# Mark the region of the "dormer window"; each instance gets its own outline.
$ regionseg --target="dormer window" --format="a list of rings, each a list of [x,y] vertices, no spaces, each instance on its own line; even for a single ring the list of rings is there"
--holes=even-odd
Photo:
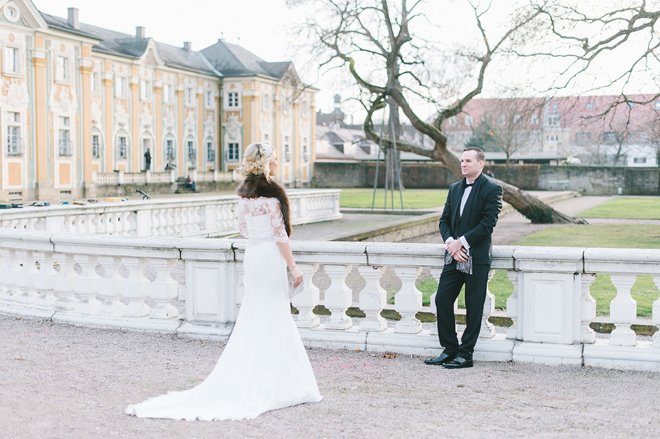
[[[237,92],[228,92],[227,95],[227,107],[232,108],[238,108],[239,106],[239,93]]]

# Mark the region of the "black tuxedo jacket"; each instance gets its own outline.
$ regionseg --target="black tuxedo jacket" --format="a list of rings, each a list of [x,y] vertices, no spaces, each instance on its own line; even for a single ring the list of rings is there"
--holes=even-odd
[[[464,236],[470,246],[470,253],[473,258],[473,264],[490,264],[492,257],[492,243],[491,236],[499,215],[502,205],[502,188],[482,173],[475,181],[463,211],[463,215],[460,215],[460,204],[464,192],[463,179],[450,185],[446,202],[439,223],[440,232],[444,242],[450,237],[457,239]]]

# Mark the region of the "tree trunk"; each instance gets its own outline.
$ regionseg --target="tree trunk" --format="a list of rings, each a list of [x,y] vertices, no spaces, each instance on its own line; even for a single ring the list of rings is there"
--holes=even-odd
[[[553,223],[587,224],[585,220],[569,216],[557,211],[534,196],[530,195],[510,184],[494,178],[492,179],[503,187],[503,200],[511,205],[519,212],[534,223],[544,224]],[[460,160],[446,148],[436,145],[434,152],[435,158],[443,163],[457,179],[462,178],[460,167]]]

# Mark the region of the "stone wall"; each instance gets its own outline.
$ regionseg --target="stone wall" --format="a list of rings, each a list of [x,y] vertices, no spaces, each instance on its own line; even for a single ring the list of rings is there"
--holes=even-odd
[[[590,195],[608,195],[620,193],[624,195],[660,195],[660,168],[656,167],[650,168],[626,167],[582,166],[543,166],[539,176],[538,187],[542,190],[577,190]]]
[[[364,162],[316,162],[314,171],[316,182],[316,187],[338,188],[373,187],[377,164]],[[429,162],[419,163],[402,163],[402,170],[403,183],[405,188],[445,188],[458,179],[441,164]],[[523,189],[536,189],[539,178],[539,165],[516,165],[508,169],[503,165],[491,165],[486,169],[496,177],[503,179]],[[385,171],[382,162],[378,170],[378,186],[382,188],[385,180]]]
[[[528,165],[512,165],[508,168],[504,165],[488,165],[485,171],[524,190],[573,190],[592,195],[618,194],[620,187],[623,195],[660,195],[660,167],[640,168],[609,167],[601,166],[555,166],[530,164]],[[376,167],[375,163],[355,162],[316,162],[315,167],[315,187],[324,188],[336,188],[373,187]],[[457,179],[444,167],[438,163],[424,162],[420,163],[402,163],[403,184],[407,188],[445,188]],[[379,170],[378,186],[383,187],[385,173],[381,163]]]

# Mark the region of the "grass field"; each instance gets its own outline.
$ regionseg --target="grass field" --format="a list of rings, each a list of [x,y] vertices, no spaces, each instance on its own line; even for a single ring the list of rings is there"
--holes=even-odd
[[[660,297],[660,293],[654,285],[651,274],[638,277],[632,289],[632,296],[637,302],[637,316],[651,318],[653,302]],[[596,301],[598,315],[609,315],[609,304],[616,294],[616,290],[608,274],[598,275],[589,291]],[[489,290],[495,297],[495,308],[502,310],[506,308],[506,301],[513,291],[513,286],[508,279],[504,270],[496,270],[494,275],[489,284]],[[423,292],[423,305],[429,305],[431,295],[437,291],[437,279],[427,279],[418,283],[417,287]],[[464,308],[464,291],[461,291],[458,300],[459,308]]]
[[[622,197],[614,199],[580,213],[579,216],[586,218],[602,218],[625,219],[653,219],[660,220],[660,197]]]
[[[595,247],[618,248],[637,248],[660,249],[660,226],[651,224],[599,224],[597,225],[566,225],[549,227],[529,235],[520,240],[516,245],[566,247]]]
[[[436,208],[443,206],[445,202],[447,194],[447,189],[408,189],[403,191],[403,209]],[[361,189],[342,189],[340,199],[340,207],[345,208],[372,208],[373,189]],[[376,191],[375,208],[384,208],[385,191],[380,189]],[[394,191],[394,208],[399,209],[401,205],[398,191]],[[392,206],[391,192],[387,192],[387,204],[388,208]]]
[[[570,225],[551,227],[529,235],[521,240],[517,245],[580,247],[612,247],[635,248],[660,248],[660,227],[653,225],[597,225],[575,226]],[[653,282],[651,275],[639,276],[631,291],[632,296],[637,302],[637,314],[641,317],[651,317],[653,302],[660,297],[660,293]],[[616,290],[608,274],[599,274],[590,288],[590,292],[596,301],[598,315],[608,315],[610,302],[616,294]],[[495,308],[500,309],[506,309],[506,300],[513,291],[513,286],[503,270],[497,270],[489,284],[489,289],[496,299]],[[430,296],[437,290],[437,279],[427,279],[418,283],[418,288],[423,292],[423,303],[428,306]],[[460,309],[464,307],[463,292],[458,299]]]

